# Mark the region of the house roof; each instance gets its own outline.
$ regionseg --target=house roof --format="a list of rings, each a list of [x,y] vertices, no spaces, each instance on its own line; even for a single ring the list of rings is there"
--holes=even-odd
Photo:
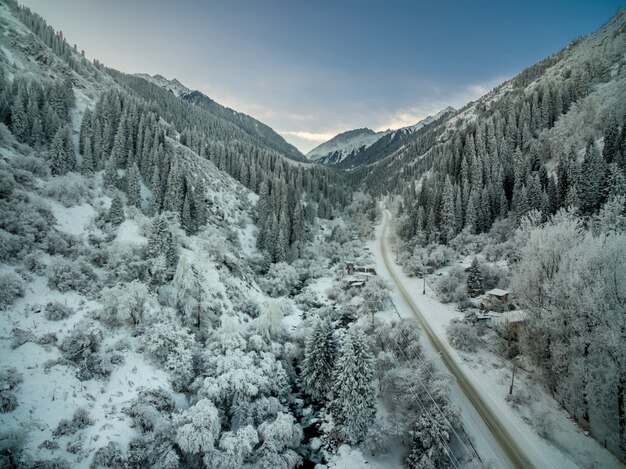
[[[508,291],[496,288],[487,292],[486,291],[487,295],[491,295],[499,297],[502,296],[508,295],[510,292]]]
[[[527,317],[527,312],[523,310],[513,310],[515,311],[510,311],[498,314],[492,315],[492,322],[495,324],[510,323],[514,323],[523,322]]]

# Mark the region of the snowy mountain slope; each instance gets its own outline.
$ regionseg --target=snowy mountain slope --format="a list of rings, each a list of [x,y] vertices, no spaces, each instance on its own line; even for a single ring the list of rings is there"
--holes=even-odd
[[[183,85],[176,79],[169,80],[162,76],[157,74],[158,75],[151,76],[147,74],[137,73],[136,76],[141,78],[163,88],[168,90],[177,97],[182,97],[192,92],[193,91]]]
[[[283,138],[267,125],[250,116],[221,105],[199,91],[191,90],[180,83],[177,79],[169,80],[159,75],[152,76],[145,74],[136,74],[134,75],[171,92],[174,96],[179,97],[187,102],[206,110],[216,117],[232,124],[263,146],[278,152],[290,159],[301,162],[307,161],[303,155],[292,145],[287,142]]]
[[[624,113],[623,77],[625,48],[624,33],[625,13],[621,11],[597,31],[590,35],[577,39],[563,49],[522,71],[515,77],[501,84],[479,99],[469,103],[449,118],[426,128],[407,139],[405,145],[386,151],[379,165],[362,171],[366,178],[384,178],[386,184],[398,188],[398,181],[402,174],[426,173],[444,148],[460,137],[463,144],[466,129],[494,127],[497,119],[502,127],[513,120],[532,118],[532,108],[540,105],[535,102],[543,92],[558,108],[566,100],[581,101],[567,106],[567,111],[546,129],[543,137],[536,131],[531,132],[534,140],[542,145],[548,145],[554,152],[543,152],[554,166],[557,157],[572,146],[580,153],[589,138],[598,138],[606,122],[611,106],[616,116]],[[383,187],[379,181],[375,184],[365,182],[362,187]],[[361,177],[358,172],[352,175],[355,183],[360,184]],[[564,126],[569,128],[566,140],[561,130]],[[507,149],[509,157],[514,149]],[[598,104],[603,112],[598,112]]]
[[[322,164],[337,164],[349,156],[359,152],[375,143],[383,134],[383,132],[376,133],[373,130],[366,128],[347,131],[337,135],[330,140],[316,147],[307,153],[306,156],[309,160]]]
[[[306,156],[310,160],[320,164],[336,165],[343,169],[352,169],[361,165],[368,164],[386,156],[391,152],[398,149],[406,138],[444,117],[456,112],[452,107],[447,107],[433,116],[429,116],[413,125],[394,130],[375,132],[367,128],[348,131],[340,134],[310,151]]]

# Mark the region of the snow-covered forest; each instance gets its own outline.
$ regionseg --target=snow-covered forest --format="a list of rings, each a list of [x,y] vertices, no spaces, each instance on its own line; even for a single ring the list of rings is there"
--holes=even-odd
[[[487,410],[473,410],[482,426],[467,423],[475,403],[458,384],[457,367],[487,399],[490,415],[515,431],[517,450],[535,467],[620,467],[626,456],[626,13],[620,12],[594,34],[579,39],[458,111],[451,108],[385,146],[372,147],[366,162],[346,172],[308,161],[270,128],[252,118],[223,107],[198,92],[176,93],[149,76],[125,74],[89,59],[35,13],[13,0],[0,2],[0,467],[223,468],[368,467],[520,467],[509,450],[493,451],[499,439],[482,419]]]

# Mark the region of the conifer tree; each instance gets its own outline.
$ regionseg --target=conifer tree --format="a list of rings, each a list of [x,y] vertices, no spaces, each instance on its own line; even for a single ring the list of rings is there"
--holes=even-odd
[[[88,135],[84,140],[83,147],[81,168],[81,172],[85,175],[89,175],[94,173],[95,167],[93,158],[93,154],[91,144],[91,139]]]
[[[337,341],[334,329],[329,319],[325,319],[318,322],[314,327],[312,332],[307,339],[305,349],[304,359],[302,367],[302,376],[306,391],[316,399],[322,400],[328,393],[332,384],[333,372],[337,356]]]
[[[475,297],[483,293],[484,283],[484,279],[477,258],[474,258],[470,267],[468,276],[467,281],[467,291],[470,296]]]
[[[114,225],[120,225],[125,219],[123,203],[119,193],[117,193],[113,199],[108,213],[108,221]]]
[[[50,164],[52,175],[58,175],[65,174],[69,171],[74,170],[76,159],[71,138],[71,132],[68,126],[64,126],[59,129],[52,142],[50,149]]]
[[[103,182],[105,187],[112,188],[116,187],[117,183],[117,166],[113,157],[110,157],[107,161],[105,165],[104,173],[103,178]]]
[[[345,335],[342,344],[339,357],[336,362],[333,389],[333,400],[330,405],[330,409],[337,428],[339,437],[344,441],[350,444],[355,444],[362,440],[373,421],[375,414],[376,393],[372,383],[373,377],[372,356],[366,345],[362,332],[353,330]]]
[[[136,163],[134,163],[127,172],[126,187],[127,196],[129,205],[138,207],[141,202],[141,197],[140,190],[141,186],[140,181],[140,176],[139,169]]]

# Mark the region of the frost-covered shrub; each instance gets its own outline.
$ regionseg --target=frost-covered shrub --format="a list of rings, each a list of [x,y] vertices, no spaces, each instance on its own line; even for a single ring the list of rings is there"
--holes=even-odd
[[[17,398],[13,391],[3,390],[0,393],[0,413],[5,413],[10,412],[15,409],[18,405]]]
[[[54,345],[56,344],[58,340],[57,336],[54,332],[50,332],[42,335],[37,339],[37,343],[40,345],[44,346],[49,345]]]
[[[0,390],[13,390],[17,388],[23,381],[23,374],[14,367],[11,368],[5,368],[0,371]]]
[[[484,286],[484,290],[487,291],[494,288],[507,288],[509,284],[508,271],[505,267],[497,266],[498,265],[482,264],[481,267],[481,273],[483,277]]]
[[[23,453],[27,440],[28,432],[25,428],[21,427],[19,428],[7,429],[0,433],[0,467],[7,468],[15,468],[23,466]]]
[[[65,337],[61,344],[60,349],[64,358],[78,365],[95,365],[94,358],[98,351],[103,338],[103,334],[101,330],[96,328],[90,328],[85,324],[79,324]]]
[[[62,257],[57,256],[51,260],[47,269],[48,281],[48,286],[61,292],[73,291],[77,291],[84,294],[92,292],[98,288],[98,281],[97,276],[89,264],[81,257],[73,262]]]
[[[44,313],[46,319],[56,321],[65,319],[69,317],[74,314],[74,310],[70,307],[59,302],[56,301],[47,303]]]
[[[209,399],[200,399],[196,404],[175,417],[174,423],[177,428],[175,438],[176,442],[183,452],[189,455],[208,453],[213,449],[220,432],[221,422],[219,411]]]
[[[467,298],[466,275],[462,267],[458,266],[454,266],[437,280],[434,286],[440,301],[444,303],[457,302],[461,302]]]
[[[79,430],[86,428],[94,423],[86,409],[82,408],[77,408],[71,420],[62,419],[52,433],[55,438],[66,435],[74,434]]]
[[[32,173],[35,176],[41,178],[47,178],[50,174],[49,166],[47,165],[45,161],[40,158],[28,155],[24,155],[19,158],[14,159],[13,163],[13,167]]]
[[[107,281],[111,283],[124,282],[128,282],[136,280],[148,281],[151,261],[146,259],[146,247],[138,245],[122,245],[115,243],[106,250],[106,259]]]
[[[6,199],[10,196],[15,188],[16,182],[12,174],[4,170],[0,170],[0,198]]]
[[[549,411],[543,411],[534,416],[532,420],[533,427],[536,433],[541,437],[545,439],[549,439],[554,433],[555,427],[554,422],[550,416]]]
[[[265,303],[261,309],[261,313],[254,321],[254,328],[258,334],[270,341],[282,338],[285,334],[285,328],[282,319],[289,314],[290,308],[286,300],[276,300],[270,300]]]
[[[35,341],[35,336],[31,330],[26,330],[18,328],[14,328],[11,332],[12,341],[11,344],[11,348],[14,349],[19,347],[26,343]]]
[[[58,176],[49,180],[46,184],[44,190],[44,195],[57,201],[66,207],[71,207],[83,203],[89,194],[89,189],[84,178],[75,173],[71,173],[63,176]]]
[[[179,459],[179,455],[173,447],[173,442],[169,433],[169,426],[163,430],[141,434],[129,442],[128,451],[126,454],[126,463],[125,467],[142,468],[179,469],[181,466]]]
[[[474,328],[469,324],[453,320],[449,325],[446,332],[449,343],[454,347],[465,352],[475,352],[478,344],[478,337]]]
[[[25,287],[22,278],[14,273],[11,272],[0,275],[0,311],[5,310],[9,307],[14,304],[17,299],[24,296]]]
[[[363,446],[367,452],[373,456],[378,456],[388,453],[393,440],[397,435],[397,425],[391,425],[382,418],[378,418],[369,429],[363,442]]]
[[[119,443],[114,441],[109,441],[107,445],[99,448],[94,455],[90,468],[95,469],[103,467],[106,468],[120,468],[125,467],[125,460]]]
[[[152,324],[143,338],[142,342],[147,354],[166,370],[170,372],[176,379],[175,383],[177,388],[181,389],[185,387],[192,375],[193,368],[192,364],[194,346],[195,342],[192,333],[186,328],[184,328],[172,320],[164,320]]]
[[[271,265],[269,270],[265,277],[261,279],[261,284],[266,292],[271,296],[275,297],[287,295],[299,281],[299,278],[297,272],[294,267],[284,262],[280,262]]]
[[[41,257],[41,252],[34,252],[27,255],[24,259],[24,265],[28,272],[39,275],[43,275],[46,269],[46,265],[43,261]]]
[[[151,292],[146,284],[139,281],[135,280],[128,284],[121,284],[114,287],[104,289],[101,294],[101,298],[104,306],[102,319],[112,324],[118,325],[127,323],[133,325],[137,325],[141,323],[148,311],[156,309],[158,305],[155,293]]]
[[[161,387],[160,389],[142,390],[132,402],[130,406],[123,409],[123,412],[133,419],[134,425],[139,428],[144,432],[153,431],[155,428],[163,426],[165,421],[175,408],[175,404],[170,393]]]
[[[3,230],[0,230],[0,262],[6,262],[6,263],[17,260],[21,257],[20,254],[22,250],[29,247],[28,244],[25,246],[22,238],[13,234],[7,232]]]

